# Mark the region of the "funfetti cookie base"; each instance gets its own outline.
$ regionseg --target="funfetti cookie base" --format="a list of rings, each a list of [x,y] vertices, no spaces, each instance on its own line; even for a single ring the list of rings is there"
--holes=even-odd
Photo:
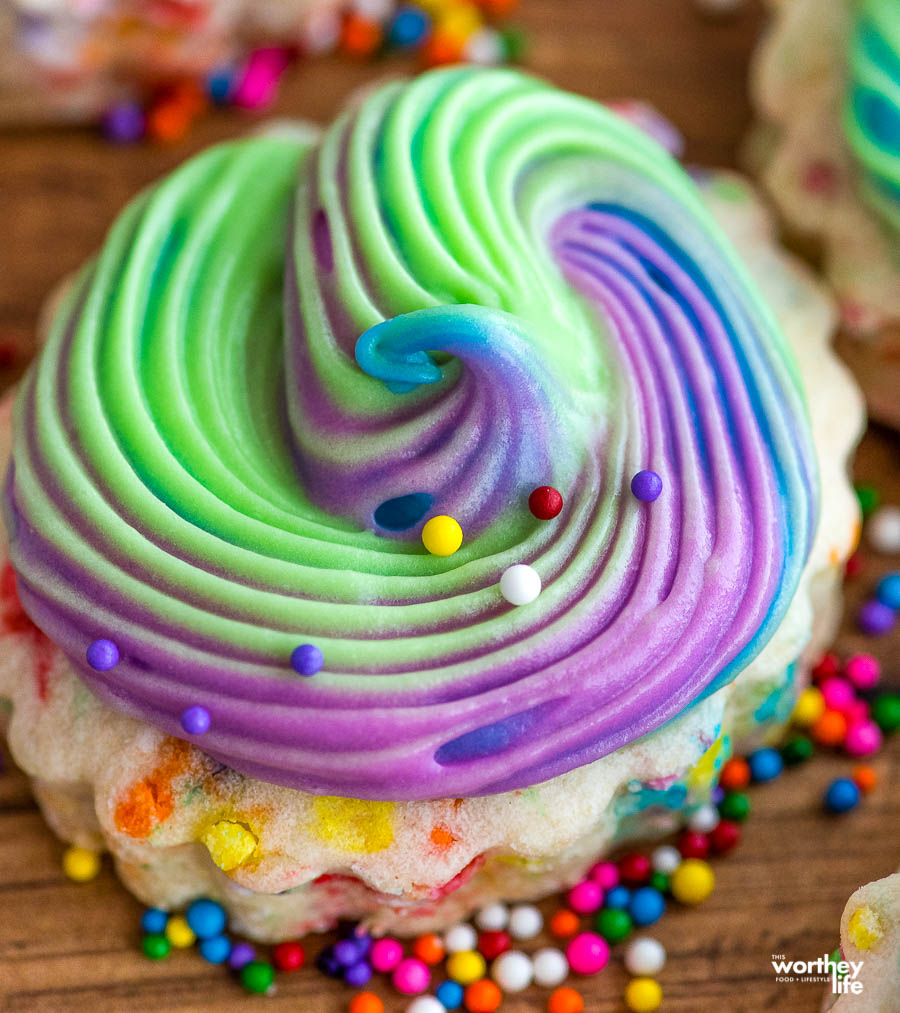
[[[32,625],[18,602],[13,571],[5,565],[2,583],[3,652],[0,662],[0,697],[12,703],[7,735],[15,761],[31,776],[36,796],[51,827],[66,840],[92,849],[109,849],[125,884],[146,904],[172,910],[203,894],[226,905],[234,928],[257,940],[278,940],[329,927],[340,918],[360,919],[375,932],[413,934],[450,925],[493,900],[534,899],[576,882],[592,862],[622,841],[658,837],[679,826],[693,809],[708,800],[719,768],[731,753],[777,738],[813,660],[835,635],[843,567],[858,538],[858,509],[845,470],[863,422],[859,392],[828,346],[834,323],[833,307],[803,267],[777,250],[771,225],[747,184],[733,174],[706,173],[697,176],[706,203],[741,252],[789,337],[805,386],[824,495],[817,535],[797,593],[768,645],[738,677],[664,726],[600,759],[538,785],[485,797],[392,803],[317,796],[247,777],[205,755],[199,748],[112,709],[92,694],[57,648]],[[5,458],[10,442],[10,398],[0,414],[0,440]]]

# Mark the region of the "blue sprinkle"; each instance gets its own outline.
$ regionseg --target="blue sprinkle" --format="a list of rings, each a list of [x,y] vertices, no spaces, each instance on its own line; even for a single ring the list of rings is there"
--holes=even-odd
[[[202,939],[198,946],[199,951],[202,957],[208,962],[212,964],[222,964],[226,962],[231,954],[232,946],[231,942],[225,935],[218,935],[210,938]]]
[[[442,1004],[446,1010],[457,1010],[462,1004],[464,996],[464,990],[462,986],[456,982],[448,980],[440,984],[436,991],[436,997]]]
[[[189,926],[199,939],[213,938],[220,935],[224,930],[226,923],[226,914],[221,905],[209,899],[200,899],[193,902],[188,908],[185,916]]]
[[[750,754],[747,760],[753,782],[764,783],[774,780],[783,772],[783,759],[777,750],[766,747],[757,750]]]
[[[168,913],[160,909],[147,909],[143,914],[141,920],[141,927],[144,932],[150,934],[164,934],[169,918]]]
[[[841,813],[851,810],[859,803],[860,797],[859,789],[855,782],[846,778],[837,778],[831,783],[826,791],[824,800],[826,808],[833,813]]]
[[[429,18],[423,11],[411,6],[402,6],[398,11],[391,25],[388,36],[388,40],[393,46],[404,47],[414,46],[424,37],[429,27]]]
[[[386,500],[378,506],[374,512],[374,521],[379,527],[392,531],[400,531],[407,530],[415,526],[428,512],[432,508],[433,498],[429,493],[412,493]]]
[[[653,887],[641,887],[632,894],[628,906],[628,910],[634,924],[644,926],[653,924],[659,920],[665,911],[665,899],[662,893]]]
[[[604,906],[609,908],[618,909],[627,909],[631,898],[631,892],[626,886],[618,885],[607,892],[604,901]]]

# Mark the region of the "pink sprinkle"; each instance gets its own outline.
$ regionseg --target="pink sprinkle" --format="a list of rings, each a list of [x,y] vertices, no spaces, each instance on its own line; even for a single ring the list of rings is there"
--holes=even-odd
[[[600,885],[591,879],[587,879],[575,885],[568,893],[568,903],[572,910],[579,914],[585,915],[594,913],[599,909],[603,901],[603,891]]]
[[[401,944],[393,938],[385,937],[375,941],[372,946],[370,956],[370,961],[374,969],[381,973],[386,973],[394,970],[400,963],[403,958],[403,949]]]
[[[415,995],[425,992],[429,987],[431,976],[431,972],[425,963],[415,958],[407,958],[398,965],[393,972],[392,981],[394,988],[401,993],[407,995]]]
[[[880,728],[873,721],[864,721],[853,725],[848,730],[844,745],[845,751],[852,756],[868,756],[878,751],[882,745],[883,737]]]
[[[874,688],[879,681],[881,674],[881,667],[879,661],[870,654],[859,654],[851,657],[847,662],[845,668],[845,674],[850,681],[857,689],[865,690]]]
[[[610,951],[607,942],[600,936],[594,933],[584,932],[574,937],[567,946],[566,954],[571,970],[577,974],[584,975],[592,975],[597,973],[605,967],[609,959]]]
[[[820,687],[827,709],[839,711],[844,714],[852,705],[856,699],[856,694],[853,685],[845,679],[837,677],[830,677],[822,682]]]
[[[233,102],[245,109],[260,109],[270,104],[274,100],[279,79],[287,65],[287,56],[284,50],[273,48],[259,48],[251,54],[233,93]]]
[[[619,871],[617,865],[612,862],[598,862],[589,871],[588,878],[599,885],[604,891],[608,891],[619,884]]]

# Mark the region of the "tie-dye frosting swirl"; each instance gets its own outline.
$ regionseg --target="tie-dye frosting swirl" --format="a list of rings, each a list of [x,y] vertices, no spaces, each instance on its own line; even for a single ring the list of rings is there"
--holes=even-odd
[[[857,8],[850,40],[847,91],[843,118],[846,137],[862,174],[862,191],[868,202],[885,222],[900,233],[900,2],[896,0],[861,0]]]
[[[189,163],[128,207],[60,310],[51,340],[20,391],[6,506],[22,603],[97,693],[114,705],[181,737],[180,714],[192,704],[208,708],[212,726],[197,742],[215,757],[249,775],[318,793],[391,800],[490,794],[537,783],[595,759],[656,728],[736,675],[771,637],[798,587],[815,524],[817,490],[810,436],[795,366],[776,325],[685,174],[653,141],[606,109],[511,71],[454,69],[383,87],[335,123],[312,149],[291,139],[258,138],[217,147]],[[457,517],[467,537],[455,556],[430,556],[419,541],[423,520],[437,513]],[[544,590],[531,605],[512,607],[497,588],[503,569],[524,561],[539,571]],[[415,493],[420,516],[399,532],[375,523],[382,502]],[[540,522],[528,512],[528,492],[545,483],[561,489],[566,502],[558,518]],[[114,669],[97,673],[85,663],[86,647],[100,636],[114,640],[122,657]],[[290,652],[303,641],[321,647],[325,666],[310,679],[292,671]],[[665,488],[652,505],[633,498],[628,483],[642,468],[658,471]]]

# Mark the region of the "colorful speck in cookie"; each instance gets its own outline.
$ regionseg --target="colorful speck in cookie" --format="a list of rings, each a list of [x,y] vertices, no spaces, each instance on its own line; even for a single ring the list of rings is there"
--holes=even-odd
[[[704,802],[730,753],[776,735],[836,623],[841,572],[858,536],[858,512],[844,470],[862,422],[859,394],[828,348],[834,313],[813,280],[774,247],[770,223],[745,183],[720,173],[689,175],[648,135],[609,110],[512,71],[453,69],[382,87],[315,139],[265,136],[215,147],[133,201],[58,305],[45,348],[17,394],[5,503],[9,540],[0,693],[14,701],[9,740],[55,830],[78,845],[109,848],[125,881],[147,904],[170,909],[202,894],[223,901],[241,932],[281,940],[352,916],[376,931],[414,932],[449,924],[496,899],[532,898],[572,883],[614,843],[666,833]]]
[[[840,300],[844,322],[854,330],[867,331],[900,321],[900,7],[895,0],[787,0],[772,4],[773,24],[759,50],[753,76],[753,93],[766,125],[753,141],[754,155],[766,184],[792,228],[820,237],[824,246],[824,269]]]

